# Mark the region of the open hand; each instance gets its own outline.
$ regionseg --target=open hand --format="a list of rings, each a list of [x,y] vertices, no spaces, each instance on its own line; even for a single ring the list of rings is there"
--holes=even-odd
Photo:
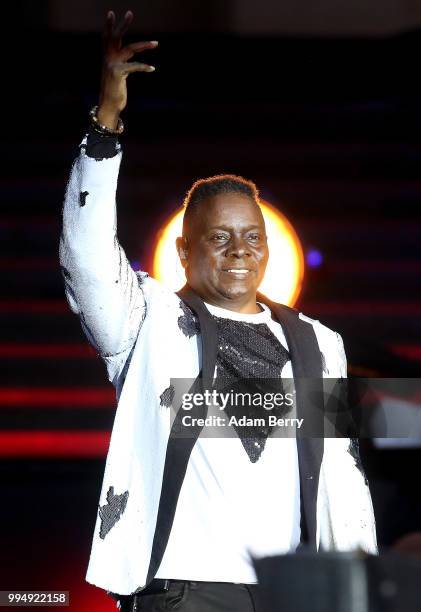
[[[100,123],[112,129],[116,128],[120,112],[124,109],[127,103],[127,88],[126,81],[128,75],[134,72],[151,72],[155,70],[154,66],[143,63],[129,61],[135,54],[147,49],[156,48],[158,41],[137,42],[122,46],[122,37],[129,27],[133,19],[133,11],[127,11],[122,21],[116,26],[116,17],[114,11],[108,11],[104,32],[104,54],[100,95],[97,116]]]

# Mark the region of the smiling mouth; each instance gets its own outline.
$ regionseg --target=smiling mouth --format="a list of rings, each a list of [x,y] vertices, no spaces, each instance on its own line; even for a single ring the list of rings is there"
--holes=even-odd
[[[238,269],[225,269],[222,271],[233,275],[238,276],[244,277],[252,273],[254,271],[247,269],[240,268]]]

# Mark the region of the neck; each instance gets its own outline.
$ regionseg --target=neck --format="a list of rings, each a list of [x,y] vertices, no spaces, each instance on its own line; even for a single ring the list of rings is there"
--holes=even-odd
[[[253,301],[249,301],[245,303],[240,303],[236,301],[225,298],[218,299],[213,296],[207,296],[196,294],[203,300],[207,303],[214,306],[226,309],[231,311],[240,313],[245,314],[255,314],[261,312],[262,308],[256,303],[256,296]]]

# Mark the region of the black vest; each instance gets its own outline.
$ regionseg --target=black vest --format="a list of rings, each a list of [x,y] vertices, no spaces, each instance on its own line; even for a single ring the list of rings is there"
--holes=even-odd
[[[307,390],[304,379],[322,382],[322,361],[319,347],[312,325],[300,319],[297,310],[272,301],[258,292],[257,300],[268,305],[272,313],[272,317],[281,324],[289,347],[296,392],[297,418],[304,418],[303,426],[297,432],[297,444],[300,481],[301,507],[301,541],[300,546],[305,545],[312,550],[316,551],[316,510],[319,475],[323,454],[323,437],[309,437],[316,430],[323,415],[323,396],[321,388],[317,399],[320,403],[318,409],[314,411],[314,396],[311,411],[305,409],[310,405],[306,400]],[[169,538],[175,514],[178,499],[192,449],[203,427],[189,427],[190,436],[185,438],[170,436],[167,447],[160,500],[146,585],[153,579],[162,560]],[[204,388],[211,389],[217,354],[217,333],[216,324],[200,297],[186,284],[177,294],[195,314],[199,320],[202,343],[202,369],[192,386],[190,392],[199,392]],[[206,418],[207,406],[195,406],[189,413],[193,417]],[[179,419],[175,418],[171,432],[180,431],[182,410],[178,410]],[[314,394],[314,382],[312,388]]]

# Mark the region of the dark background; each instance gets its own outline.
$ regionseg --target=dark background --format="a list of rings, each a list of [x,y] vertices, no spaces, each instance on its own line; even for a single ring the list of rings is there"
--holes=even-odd
[[[121,139],[124,153],[119,185],[119,237],[130,259],[149,270],[151,245],[163,220],[176,208],[195,179],[217,173],[234,172],[256,181],[262,196],[286,214],[300,237],[305,253],[317,248],[324,257],[319,268],[306,265],[303,289],[296,307],[342,334],[352,376],[418,377],[421,360],[421,253],[420,182],[421,140],[419,69],[421,54],[421,12],[418,2],[373,2],[369,8],[359,2],[320,2],[317,12],[310,2],[176,2],[159,1],[148,7],[114,2],[114,9],[133,8],[137,19],[127,40],[158,39],[159,49],[143,54],[157,68],[155,73],[135,75],[129,78],[129,105],[123,116],[127,130]],[[78,321],[66,306],[58,264],[58,246],[62,200],[71,162],[86,128],[88,111],[97,101],[101,55],[101,30],[106,2],[19,2],[9,6],[11,21],[3,39],[3,110],[1,158],[0,269],[1,278],[0,387],[1,589],[71,590],[71,610],[112,610],[114,605],[102,591],[84,582],[104,466],[108,435],[114,416],[113,389],[107,381],[104,367],[87,344]],[[403,534],[421,530],[421,502],[417,476],[421,450],[378,450],[365,440],[362,451],[374,502],[381,548],[391,547]]]

